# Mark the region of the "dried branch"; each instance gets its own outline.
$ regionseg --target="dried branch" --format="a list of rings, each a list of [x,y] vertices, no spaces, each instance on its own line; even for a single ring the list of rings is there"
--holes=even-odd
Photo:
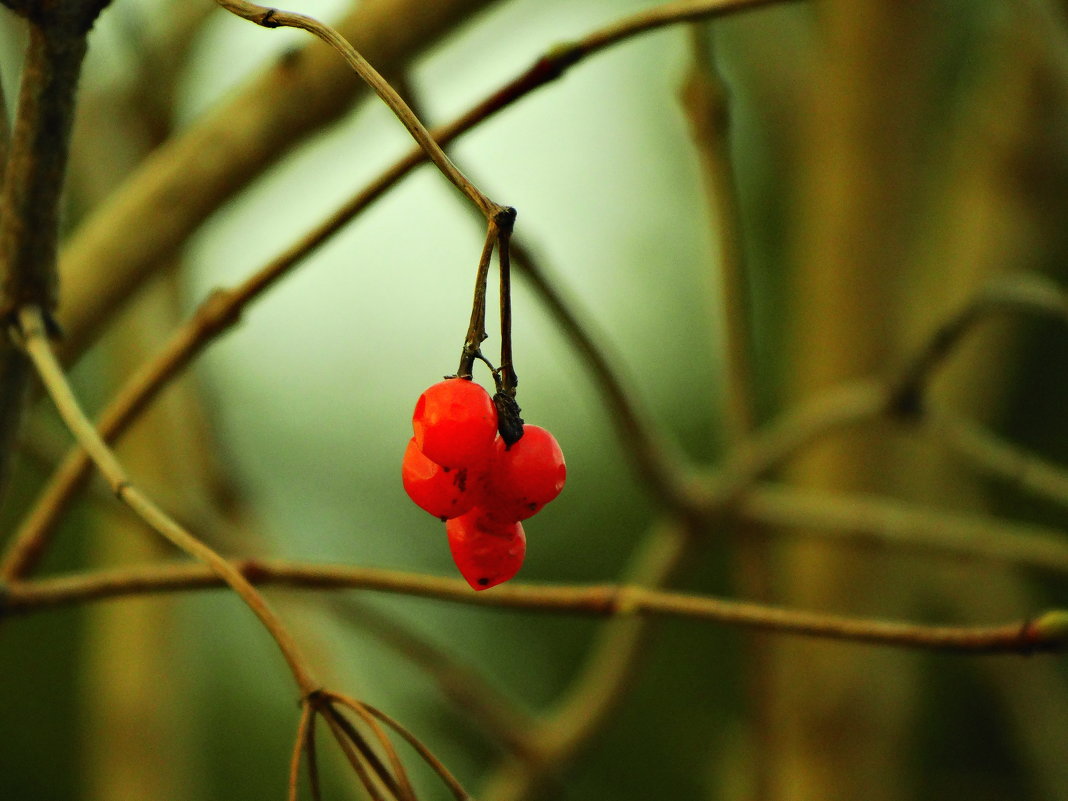
[[[357,74],[383,101],[406,128],[428,157],[451,182],[479,208],[487,220],[492,220],[503,211],[503,207],[491,201],[456,167],[398,93],[350,43],[343,35],[333,28],[303,14],[257,5],[246,0],[217,0],[219,5],[233,14],[267,28],[288,27],[306,30],[325,42],[341,55]]]
[[[706,26],[695,24],[689,31],[693,61],[681,92],[682,104],[691,128],[691,134],[698,156],[707,203],[712,219],[717,272],[720,278],[724,346],[726,407],[725,422],[729,441],[736,444],[754,429],[757,421],[755,372],[752,360],[753,351],[750,314],[750,288],[742,250],[742,232],[735,173],[730,151],[730,111],[728,90],[716,67],[708,40],[710,33]]]
[[[155,153],[112,200],[83,225],[63,254],[61,273],[72,275],[61,321],[69,335],[63,350],[66,358],[76,358],[93,339],[102,321],[131,295],[163,260],[169,257],[201,222],[268,164],[275,162],[301,139],[337,117],[359,93],[325,45],[306,48],[299,57],[287,57],[225,106]],[[580,39],[552,49],[516,78],[507,82],[451,125],[430,133],[442,146],[525,95],[554,80],[577,63],[631,37],[672,24],[733,14],[790,0],[692,0],[637,14]],[[439,0],[434,3],[412,3],[408,0],[368,0],[336,27],[343,36],[358,43],[365,56],[387,74],[398,73],[414,51],[428,45],[459,21],[493,0]],[[375,193],[349,216],[355,214],[426,158],[419,148],[388,171],[386,183],[377,182],[360,195]]]
[[[526,749],[526,733],[535,726],[532,717],[510,697],[500,691],[474,666],[461,661],[402,624],[395,616],[385,614],[368,604],[360,603],[353,598],[330,598],[328,607],[346,621],[368,633],[404,658],[426,671],[437,684],[443,695],[482,726],[493,743],[521,755]]]
[[[65,288],[61,321],[68,335],[62,350],[66,359],[76,357],[93,341],[103,323],[163,264],[169,261],[194,230],[240,189],[312,134],[339,118],[354,102],[366,96],[365,86],[351,79],[349,69],[325,43],[316,42],[297,51],[285,53],[269,68],[226,102],[153,153],[120,189],[78,229],[62,254],[60,269]],[[399,69],[420,52],[491,4],[494,0],[438,0],[432,4],[406,0],[366,0],[335,26],[344,37],[357,43],[362,53],[387,74]]]
[[[301,762],[303,754],[309,749],[310,739],[309,733],[315,724],[313,707],[306,699],[301,706],[301,715],[299,720],[295,742],[291,757],[287,801],[297,801]]]
[[[130,508],[151,527],[182,551],[203,563],[213,576],[233,590],[257,617],[277,645],[300,691],[302,703],[311,703],[324,697],[324,692],[314,679],[288,630],[270,606],[240,570],[176,522],[130,481],[121,465],[87,418],[72,390],[52,349],[45,330],[43,314],[39,308],[31,306],[19,311],[19,341],[30,358],[65,424],[105,478],[116,497]],[[348,730],[345,722],[331,707],[326,716],[339,743],[348,755],[351,744],[373,768],[395,798],[410,798],[404,792],[404,784],[397,785],[359,734]],[[357,759],[352,762],[361,781],[373,797],[379,797],[373,782]]]
[[[1068,541],[1060,530],[1008,521],[983,515],[954,513],[875,496],[801,490],[774,484],[758,484],[747,491],[736,508],[739,517],[766,525],[765,532],[783,531],[791,535],[815,536],[843,543],[916,551],[974,561],[978,560],[1046,570],[1059,575],[1068,575]]]
[[[1028,273],[1001,276],[991,282],[966,305],[946,321],[931,335],[894,379],[890,409],[903,417],[916,418],[923,412],[926,387],[936,370],[956,348],[958,344],[976,325],[997,313],[1023,313],[1057,317],[1068,322],[1068,299],[1063,291],[1056,283],[1041,275]]]
[[[443,781],[458,801],[470,801],[471,797],[437,757],[419,740],[408,730],[397,721],[383,712],[367,704],[357,702],[367,713],[380,720],[396,732],[417,751],[424,761]]]
[[[333,706],[349,737],[372,766],[378,777],[394,796],[402,801],[415,801],[414,790],[394,746],[375,718],[368,713],[360,702],[345,695],[331,692],[322,694],[322,698]],[[340,713],[336,707],[348,709],[359,717],[371,730],[379,744],[386,753],[391,769],[387,769],[376,754],[365,744],[366,742]]]
[[[101,419],[100,430],[106,441],[113,442],[151,400],[208,345],[237,322],[244,309],[408,173],[427,159],[423,150],[416,148],[387,170],[311,232],[236,288],[214,292],[200,307],[189,322],[174,334],[159,354],[121,389]],[[640,14],[564,48],[556,48],[451,123],[434,130],[431,136],[445,145],[525,95],[559,77],[568,68],[614,43],[650,29],[648,15]],[[83,453],[71,452],[21,527],[0,568],[0,576],[10,580],[30,571],[47,546],[50,532],[89,473],[90,463]],[[663,446],[643,434],[644,430],[618,381],[611,377],[605,360],[572,314],[570,322],[561,317],[576,344],[600,375],[603,389],[611,399],[621,428],[635,437],[635,453],[656,494],[671,505],[688,503],[675,491],[681,482],[671,476]],[[755,3],[742,0],[709,2],[705,0],[672,6],[685,19],[724,15],[747,9]],[[97,222],[82,236],[90,254],[98,247],[111,248],[110,238],[127,214],[138,211],[123,200],[113,216],[107,214],[99,225],[101,241],[95,242]],[[99,287],[88,302],[119,302],[114,293],[127,291],[148,273],[120,278],[128,266],[114,264],[96,275],[116,278],[116,287],[105,290]],[[560,298],[531,264],[529,256],[525,259],[533,285],[554,308],[561,308]],[[79,323],[65,318],[76,353],[82,347],[78,341]],[[134,180],[146,182],[151,194],[168,191],[166,183],[157,186],[151,182],[161,179],[146,177]],[[120,251],[122,259],[136,258],[139,245]],[[174,173],[169,180],[184,182],[193,165],[187,164],[185,173]],[[518,264],[524,251],[513,241],[512,250]],[[147,270],[156,262],[138,258],[139,269]],[[164,224],[170,225],[182,216],[168,213]],[[162,252],[147,254],[149,260],[162,258]],[[661,16],[657,25],[669,25],[669,18]],[[88,279],[78,286],[92,286],[95,279]],[[106,303],[91,314],[102,314]],[[77,297],[69,302],[77,307]]]
[[[787,462],[814,441],[827,435],[879,417],[885,413],[889,396],[887,389],[881,382],[859,380],[835,387],[805,403],[800,403],[758,432],[739,448],[727,454],[716,469],[703,478],[697,479],[691,489],[697,506],[708,519],[728,512],[753,483]]]
[[[1068,469],[1061,467],[1000,438],[978,423],[937,406],[929,405],[923,422],[939,439],[973,468],[1016,487],[1064,507],[1068,507]]]
[[[1006,652],[1026,653],[1060,647],[1068,638],[1068,612],[1049,611],[1030,621],[993,626],[932,626],[821,614],[703,596],[660,591],[630,584],[561,585],[515,584],[495,588],[493,592],[473,593],[463,580],[377,569],[271,560],[231,561],[228,566],[250,584],[312,590],[362,589],[429,598],[476,606],[600,617],[672,617],[707,621],[791,634],[907,648],[983,653]],[[127,596],[221,588],[228,583],[208,567],[191,564],[116,569],[6,584],[0,594],[0,616],[28,614],[56,607]]]
[[[291,635],[264,599],[233,565],[187,531],[130,482],[121,465],[83,412],[53,352],[45,330],[44,316],[39,308],[31,306],[20,311],[18,320],[21,343],[30,358],[61,416],[73,435],[103,475],[116,496],[154,529],[184,552],[205,563],[216,576],[231,587],[261,621],[279,647],[302,694],[306,695],[318,688],[296,647]]]

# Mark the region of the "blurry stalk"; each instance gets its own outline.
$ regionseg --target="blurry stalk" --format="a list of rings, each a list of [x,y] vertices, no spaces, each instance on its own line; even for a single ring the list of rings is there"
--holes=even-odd
[[[697,153],[710,218],[715,260],[713,270],[718,278],[714,318],[722,320],[723,418],[728,449],[739,448],[757,428],[757,393],[752,332],[751,291],[743,249],[743,234],[737,182],[731,151],[731,101],[728,88],[718,68],[713,47],[715,29],[709,23],[693,23],[688,31],[693,59],[682,88],[682,101]],[[749,739],[744,751],[751,755],[746,785],[755,799],[767,797],[769,772],[764,762],[770,745],[770,718],[766,639],[758,633],[744,633],[740,638],[744,652],[741,672],[745,693],[746,723]],[[736,591],[743,599],[761,602],[770,601],[771,591],[766,542],[758,525],[737,520],[731,533],[735,545],[733,574]]]
[[[918,264],[913,282],[918,297],[937,297],[936,308],[951,308],[964,302],[966,293],[993,274],[1063,264],[1068,245],[1062,229],[1068,206],[1060,183],[1043,181],[1044,174],[1063,175],[1068,167],[1062,132],[1068,121],[1068,71],[1063,50],[1063,20],[1049,19],[1040,4],[1022,4],[997,27],[984,48],[983,68],[955,123],[956,142],[932,222],[929,250]],[[1051,665],[1018,661],[994,660],[976,662],[974,669],[997,689],[1009,735],[1041,799],[1062,798],[1068,785],[1068,772],[1061,743],[1068,742],[1068,707],[1064,676]],[[985,327],[959,346],[932,388],[939,404],[989,423],[1004,410],[1013,390],[1009,377],[1021,346],[1020,326],[1014,323]],[[1033,609],[1041,601],[1012,566],[977,567],[964,575],[940,573],[931,590],[963,616]],[[939,450],[926,450],[912,477],[935,498],[946,499],[980,510],[989,504],[978,485],[958,469],[953,446],[946,442]],[[938,323],[921,304],[915,304],[912,322],[916,338]]]
[[[838,381],[883,372],[896,356],[901,311],[917,299],[902,291],[901,270],[910,257],[913,217],[920,186],[916,156],[931,98],[936,26],[928,6],[861,0],[827,0],[815,24],[821,27],[813,75],[795,149],[797,159],[790,286],[788,384],[791,398],[805,397]],[[774,719],[769,800],[810,801],[841,798],[893,801],[913,796],[902,770],[915,706],[916,660],[908,654],[833,648],[825,644],[778,640],[770,647]],[[855,614],[903,614],[914,586],[915,571],[906,573],[892,556],[847,553],[828,544],[800,542],[778,548],[782,600],[790,606]],[[816,447],[799,459],[791,474],[796,484],[817,490],[898,492],[907,471],[903,453],[876,427],[860,433]]]
[[[188,674],[173,667],[190,661],[174,631],[179,626],[174,600],[158,597],[129,604],[101,606],[87,616],[83,703],[85,799],[136,801],[191,797],[200,794],[188,759],[193,733],[182,708]],[[188,47],[205,16],[198,4],[169,3],[166,26],[119,15],[114,21],[129,40],[128,53],[137,53],[137,68],[125,71],[126,78],[111,84],[88,84],[81,98],[79,134],[71,164],[71,198],[80,213],[96,207],[168,134],[176,84]],[[207,431],[197,397],[187,382],[160,399],[125,438],[121,458],[151,489],[160,486],[179,508],[207,492],[205,476],[215,472],[206,447]],[[106,345],[116,383],[138,366],[181,318],[177,283],[170,269],[166,277],[150,285],[126,314],[111,320],[113,328]],[[92,564],[145,563],[170,556],[172,549],[114,501],[115,513],[96,519],[88,556]],[[122,8],[115,13],[135,16],[138,12]]]

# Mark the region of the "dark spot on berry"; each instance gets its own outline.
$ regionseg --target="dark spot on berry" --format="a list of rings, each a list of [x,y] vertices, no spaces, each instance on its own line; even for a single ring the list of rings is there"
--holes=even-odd
[[[466,491],[467,475],[467,468],[463,469],[460,469],[453,480],[459,491],[462,493]]]
[[[449,473],[452,469],[453,468],[443,466],[442,469],[444,473]]]
[[[537,502],[531,502],[527,504],[528,508],[533,511],[537,509],[539,507],[538,506]]]
[[[487,586],[490,582],[490,578],[482,577],[477,580],[477,583],[481,586]]]

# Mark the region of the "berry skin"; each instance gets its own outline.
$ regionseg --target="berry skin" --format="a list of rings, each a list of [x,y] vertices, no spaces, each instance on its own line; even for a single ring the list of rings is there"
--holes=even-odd
[[[562,452],[555,438],[546,429],[533,425],[524,425],[522,438],[509,447],[501,440],[497,440],[495,453],[490,470],[490,493],[484,501],[486,507],[502,518],[524,520],[537,513],[541,508],[559,495],[566,481],[566,466]]]
[[[485,467],[446,468],[428,459],[419,449],[413,436],[409,441],[402,463],[402,480],[405,491],[415,504],[432,515],[444,521],[464,514],[475,505],[482,496],[487,479]]]
[[[413,416],[413,428],[417,445],[424,455],[441,466],[453,468],[466,467],[484,461],[491,453],[497,430],[497,415],[495,406],[488,393],[479,385],[468,379],[452,378],[433,385],[423,392],[417,402]]]
[[[526,538],[522,525],[517,521],[507,521],[480,507],[476,507],[466,514],[446,521],[446,530],[453,559],[460,572],[471,587],[477,591],[484,590],[511,579],[521,567],[526,552]]]

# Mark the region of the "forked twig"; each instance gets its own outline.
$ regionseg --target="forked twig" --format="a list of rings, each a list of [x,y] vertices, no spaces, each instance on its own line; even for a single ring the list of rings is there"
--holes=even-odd
[[[472,798],[444,765],[426,746],[407,729],[392,717],[366,703],[357,702],[366,712],[383,722],[398,734],[415,749],[424,761],[442,780],[450,790],[458,801],[468,801]]]
[[[380,726],[377,720],[366,711],[361,703],[355,699],[339,693],[330,692],[325,695],[329,703],[337,704],[350,710],[362,720],[372,732],[382,748],[385,752],[391,766],[392,772],[388,774],[392,780],[390,787],[398,798],[407,801],[415,801],[415,794],[406,771],[401,760],[388,736]],[[381,776],[386,773],[384,766],[379,762]]]

